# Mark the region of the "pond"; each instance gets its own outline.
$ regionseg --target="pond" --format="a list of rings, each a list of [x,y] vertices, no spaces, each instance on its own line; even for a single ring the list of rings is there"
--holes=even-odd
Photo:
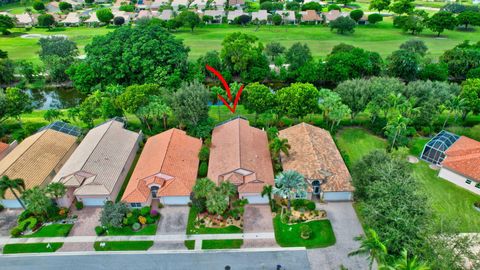
[[[45,110],[53,108],[63,109],[73,107],[78,105],[86,97],[73,88],[69,87],[47,87],[42,89],[27,90],[29,94],[33,97],[34,103],[34,109]]]

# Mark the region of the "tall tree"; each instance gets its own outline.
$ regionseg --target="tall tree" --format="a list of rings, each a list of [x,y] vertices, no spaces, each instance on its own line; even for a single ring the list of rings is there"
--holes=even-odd
[[[181,12],[175,19],[182,23],[185,26],[191,29],[191,32],[193,32],[195,27],[196,27],[201,24],[201,20],[199,16],[196,12],[185,10]]]
[[[208,119],[209,106],[208,104],[210,95],[208,89],[201,83],[197,81],[189,83],[182,83],[179,89],[175,92],[173,96],[172,106],[173,113],[178,121],[182,124],[188,127],[192,127],[197,125],[204,120]]]
[[[477,26],[480,25],[480,12],[477,11],[477,12],[469,10],[462,12],[456,17],[458,21],[458,24],[463,25],[464,25],[465,29],[468,29],[469,25],[473,26]]]
[[[47,186],[46,191],[49,195],[57,201],[66,194],[67,190],[67,189],[63,183],[59,182],[52,182]]]
[[[278,42],[277,42],[274,41],[267,44],[266,44],[265,48],[265,52],[270,58],[271,56],[271,61],[275,62],[275,58],[279,56],[285,52],[285,47]],[[292,3],[294,3],[293,1]]]
[[[285,56],[286,60],[289,65],[289,71],[295,71],[301,67],[308,62],[312,60],[312,57],[310,49],[307,44],[303,44],[299,42],[296,42],[286,51]]]
[[[458,22],[451,12],[441,11],[437,13],[436,13],[428,20],[427,24],[428,26],[432,31],[437,33],[437,37],[441,36],[440,35],[445,29],[452,30],[457,26]]]
[[[416,79],[419,68],[420,61],[419,56],[415,53],[410,51],[404,50],[397,50],[392,53],[387,59],[387,67],[389,75],[393,77],[397,77],[402,79],[408,82]]]
[[[390,0],[372,0],[370,3],[369,9],[372,10],[376,10],[379,12],[383,11],[384,10],[388,10],[389,7],[391,2]]]
[[[280,115],[284,115],[295,118],[302,118],[308,114],[316,112],[318,109],[318,105],[317,105],[319,94],[318,90],[311,84],[307,83],[294,83],[277,91],[276,96],[277,107],[277,111]]]
[[[269,146],[272,158],[273,159],[278,159],[279,155],[282,153],[286,155],[287,156],[289,156],[289,150],[291,147],[287,139],[282,139],[277,137],[270,141],[270,143]]]
[[[194,197],[198,199],[207,197],[216,187],[214,182],[211,180],[207,178],[201,178],[196,181],[196,182],[193,188]]]
[[[462,115],[462,119],[465,120],[469,112],[476,113],[480,113],[480,79],[468,79],[462,83],[462,89],[459,97],[465,100],[465,106]]]
[[[361,242],[360,247],[356,250],[349,253],[348,256],[364,255],[368,255],[369,263],[369,269],[371,270],[373,268],[373,264],[375,260],[380,264],[384,263],[385,258],[388,254],[387,248],[385,244],[381,241],[377,233],[373,229],[368,229],[366,235],[367,236],[359,236],[354,239]]]
[[[430,270],[430,266],[429,268],[425,263],[419,261],[417,257],[418,256],[409,256],[408,252],[405,248],[401,253],[401,257],[398,259],[394,265],[394,269],[399,270]]]
[[[275,185],[273,188],[272,193],[281,197],[288,200],[288,211],[291,207],[291,200],[297,197],[305,197],[307,190],[307,184],[305,180],[304,176],[297,172],[292,170],[288,170],[278,174],[275,178]]]
[[[24,180],[20,179],[11,179],[7,176],[5,175],[0,178],[0,198],[4,199],[6,191],[8,190],[12,193],[23,209],[27,209],[26,208],[24,204],[17,193],[22,194],[25,190],[25,185]]]
[[[275,103],[275,96],[269,88],[262,84],[258,83],[254,83],[252,84],[248,84],[245,88],[244,92],[242,94],[242,103],[247,110],[255,113],[255,124],[257,123],[258,115],[259,114],[271,111],[274,109]]]
[[[96,11],[96,15],[99,21],[103,23],[109,24],[114,17],[113,13],[112,12],[109,8],[101,8]]]
[[[372,100],[373,95],[370,86],[370,80],[364,79],[351,79],[353,80],[348,80],[341,83],[335,88],[334,92],[338,94],[341,98],[342,102],[350,108],[351,112],[351,118],[354,119],[356,115],[360,112],[364,111],[367,107],[368,103]]]
[[[273,187],[270,185],[264,185],[261,194],[262,197],[267,196],[268,198],[270,208],[272,208],[272,199]]]
[[[13,19],[11,17],[2,14],[1,16],[0,14],[0,30],[4,36],[5,35],[6,35],[10,33],[11,32],[7,31],[15,26]]]
[[[37,186],[31,189],[25,191],[22,196],[25,202],[27,210],[28,210],[38,217],[48,217],[48,209],[52,204],[51,198],[47,197],[45,189]]]
[[[14,118],[20,120],[21,114],[31,112],[33,109],[33,103],[32,99],[27,92],[18,88],[7,88],[6,90],[0,89],[0,123],[1,123],[9,118]]]

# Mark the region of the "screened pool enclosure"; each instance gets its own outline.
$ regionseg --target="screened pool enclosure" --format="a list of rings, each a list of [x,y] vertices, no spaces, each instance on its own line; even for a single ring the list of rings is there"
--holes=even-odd
[[[425,145],[420,158],[425,161],[438,165],[441,164],[445,157],[445,151],[459,139],[459,136],[444,130],[443,130],[434,137]]]

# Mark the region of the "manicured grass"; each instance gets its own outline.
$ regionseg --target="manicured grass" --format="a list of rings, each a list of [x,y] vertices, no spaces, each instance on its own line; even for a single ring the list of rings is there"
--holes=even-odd
[[[192,208],[190,208],[187,226],[187,234],[226,234],[237,233],[241,233],[244,231],[241,228],[231,225],[227,227],[221,228],[195,228],[194,223],[194,221],[197,215],[197,212]]]
[[[189,250],[194,250],[195,246],[195,240],[185,240],[184,243],[185,247]]]
[[[470,40],[475,43],[480,40],[479,36],[476,31],[467,32],[446,30],[439,39],[429,29],[425,29],[419,37],[404,33],[400,29],[394,28],[390,17],[376,25],[357,26],[354,34],[348,35],[340,35],[331,31],[329,27],[318,25],[263,26],[256,31],[256,26],[218,25],[209,25],[197,28],[192,34],[188,28],[182,28],[173,34],[183,40],[185,44],[191,48],[190,58],[196,59],[208,51],[221,49],[221,44],[225,36],[231,33],[238,32],[256,35],[263,44],[273,41],[277,41],[288,47],[297,42],[307,43],[312,51],[313,56],[317,58],[326,56],[334,46],[342,42],[377,52],[385,57],[398,48],[401,43],[413,38],[423,40],[429,48],[430,56],[437,59],[445,50],[451,48],[465,40]],[[66,35],[77,43],[82,55],[85,45],[90,43],[93,36],[106,34],[114,29],[105,27],[91,28],[83,27],[59,28],[53,31],[45,29],[33,29],[28,32],[21,28],[13,29],[13,34],[7,37],[0,37],[0,49],[7,51],[12,59],[16,60],[23,59],[39,61],[36,53],[38,49],[37,39],[27,39],[19,37],[24,34],[44,34],[48,35],[57,34]]]
[[[337,133],[336,137],[337,147],[347,154],[351,164],[346,165],[352,165],[359,160],[365,155],[376,149],[385,149],[387,142],[383,139],[371,134],[362,128],[344,128]]]
[[[454,230],[462,232],[480,232],[480,213],[473,208],[473,203],[480,200],[479,196],[448,181],[438,177],[438,171],[433,170],[428,167],[428,163],[421,161],[416,164],[412,164],[414,176],[421,185],[424,192],[428,198],[435,214],[435,219],[440,230],[443,221],[448,221],[452,222],[454,226]]]
[[[432,208],[435,218],[432,222],[437,222],[439,230],[448,228],[441,228],[442,221],[448,221],[453,223],[455,230],[462,232],[480,232],[480,213],[473,208],[474,201],[480,201],[480,197],[443,179],[438,177],[438,172],[429,168],[426,162],[420,161],[419,163],[411,165],[413,170],[413,175],[420,185],[422,193],[427,197]],[[384,148],[381,143],[385,141],[363,129],[357,128],[346,128],[338,133],[336,139],[338,143],[338,147],[348,154],[352,162],[352,164],[371,151],[376,148]],[[426,138],[419,137],[412,140],[410,144],[410,151],[412,155],[419,156],[424,144],[429,140]],[[362,206],[359,204],[355,204],[357,208]]]
[[[336,240],[333,230],[332,226],[329,220],[325,220],[313,221],[307,223],[303,223],[290,225],[285,224],[281,222],[280,215],[277,215],[273,220],[276,242],[282,247],[295,247],[318,248],[326,247],[335,244]],[[307,224],[313,231],[310,239],[302,239],[300,236],[300,229],[303,224]]]
[[[240,249],[243,244],[243,240],[241,239],[227,239],[223,240],[203,240],[202,243],[202,249]]]
[[[48,243],[38,243],[16,244],[8,244],[4,246],[3,250],[3,254],[29,253],[37,253],[54,252],[63,246],[63,243],[59,242],[53,242],[55,243],[50,243],[50,248],[47,248]]]
[[[22,238],[28,238],[49,237],[67,237],[74,225],[72,224],[54,224],[50,225],[41,227],[38,231],[30,235],[22,236]]]
[[[131,227],[130,226],[126,227],[118,228],[109,228],[108,230],[108,234],[106,235],[112,236],[117,235],[115,236],[130,235],[154,235],[156,234],[157,226],[156,224],[150,224],[145,226],[145,227],[138,231],[133,231]]]
[[[138,250],[147,250],[151,247],[153,246],[154,242],[152,241],[112,241],[106,242],[98,241],[94,243],[94,247],[95,251],[117,251]],[[105,242],[105,246],[101,247],[100,244]]]

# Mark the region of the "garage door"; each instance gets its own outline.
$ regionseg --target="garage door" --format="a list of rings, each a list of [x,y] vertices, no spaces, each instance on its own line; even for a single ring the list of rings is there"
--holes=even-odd
[[[326,201],[351,201],[352,199],[352,193],[350,192],[325,192],[323,195],[323,199]]]
[[[100,199],[96,198],[83,198],[82,201],[85,207],[86,206],[103,206],[105,201],[105,199],[103,198]]]
[[[22,207],[19,202],[15,199],[16,200],[1,200],[0,203],[2,205],[6,208],[20,208]]]
[[[187,205],[190,200],[189,196],[169,196],[167,197],[161,197],[161,202],[166,205]]]
[[[262,197],[259,195],[246,195],[248,196],[243,196],[243,198],[248,199],[249,204],[268,204],[268,197],[266,196]]]

